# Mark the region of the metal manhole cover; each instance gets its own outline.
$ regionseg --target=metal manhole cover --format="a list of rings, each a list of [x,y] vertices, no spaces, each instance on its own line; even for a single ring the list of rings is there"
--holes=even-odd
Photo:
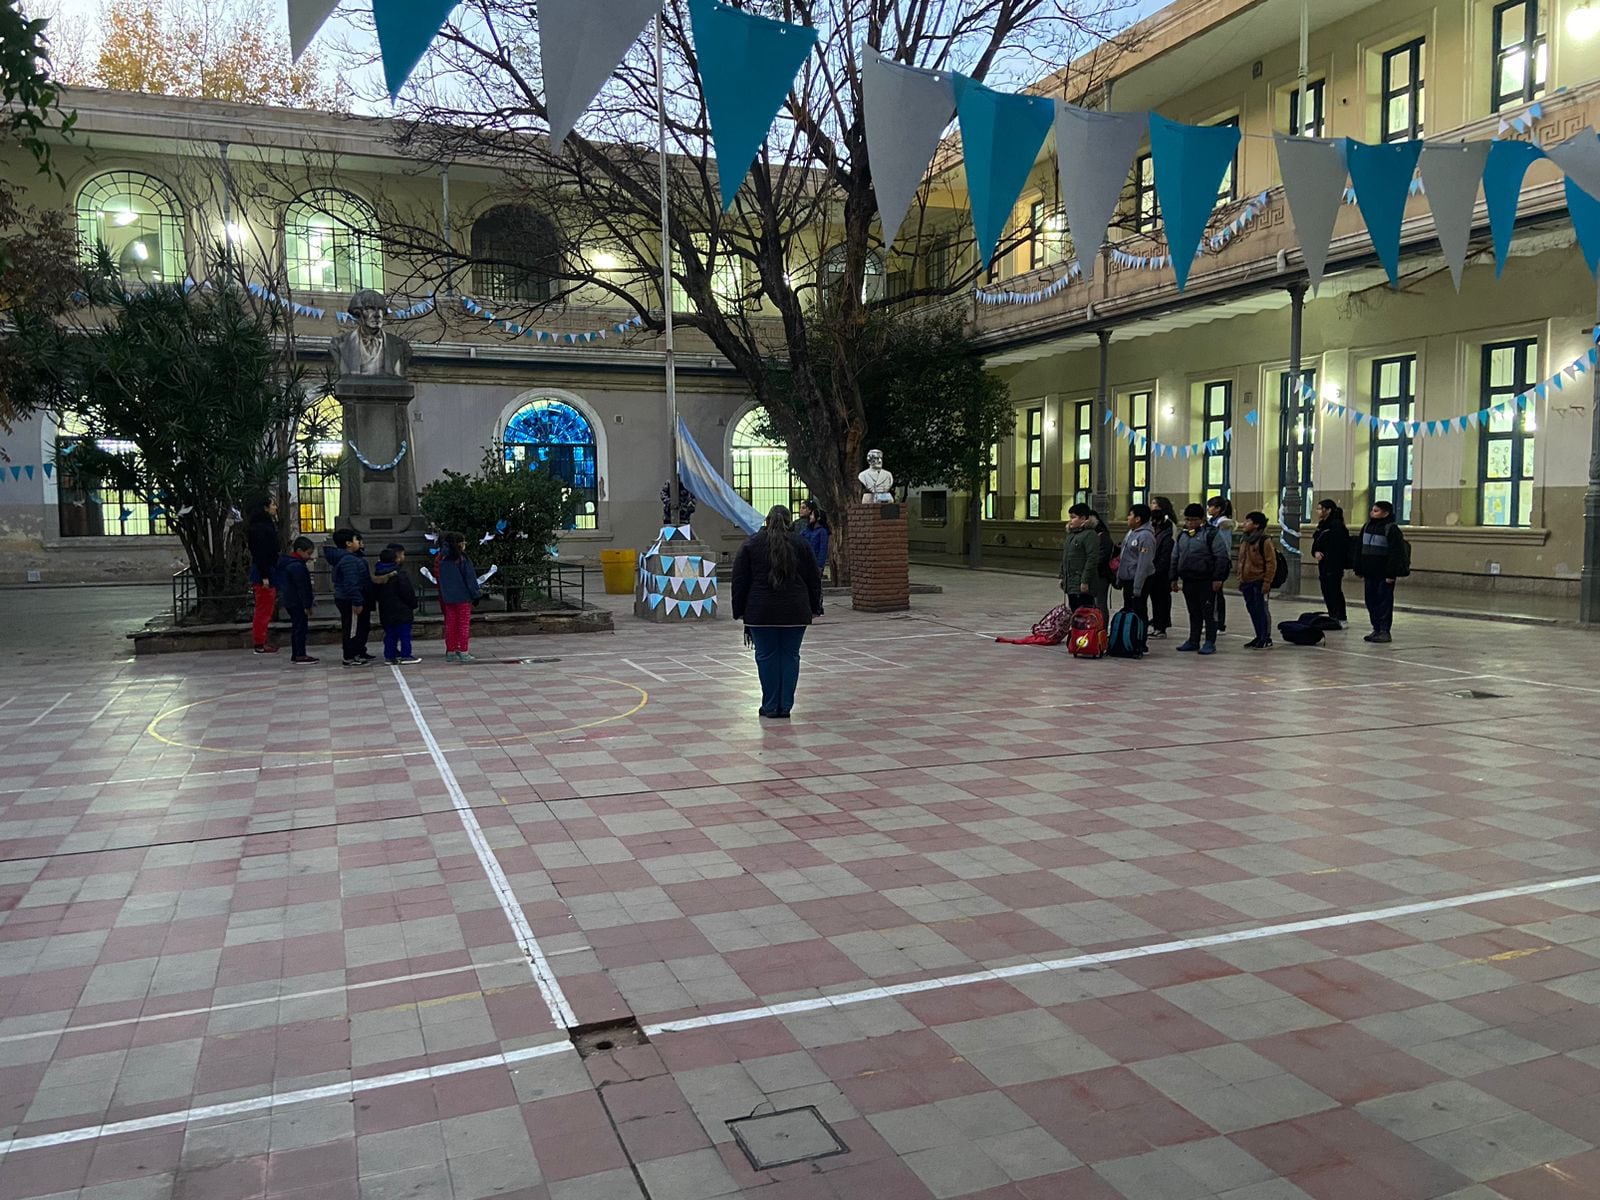
[[[847,1153],[848,1148],[813,1106],[806,1106],[764,1115],[741,1118],[725,1122],[754,1169],[765,1170],[810,1160]]]
[[[1507,698],[1503,695],[1472,689],[1451,692],[1450,695],[1456,698],[1472,700],[1486,700]]]

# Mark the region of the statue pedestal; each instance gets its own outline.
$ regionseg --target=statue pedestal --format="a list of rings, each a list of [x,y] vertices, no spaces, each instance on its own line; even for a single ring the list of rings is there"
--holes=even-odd
[[[409,407],[416,393],[413,384],[402,378],[390,376],[344,376],[335,386],[335,396],[342,405],[345,447],[341,474],[339,526],[357,528],[369,542],[396,540],[392,536],[421,529],[415,473],[414,442],[410,428]]]
[[[657,623],[679,623],[715,619],[718,603],[717,559],[712,550],[694,541],[690,526],[663,526],[655,544],[640,557],[635,592],[635,616]]]
[[[855,504],[850,507],[848,517],[848,549],[851,575],[852,607],[857,611],[878,613],[904,611],[910,609],[908,527],[904,508],[897,504]]]

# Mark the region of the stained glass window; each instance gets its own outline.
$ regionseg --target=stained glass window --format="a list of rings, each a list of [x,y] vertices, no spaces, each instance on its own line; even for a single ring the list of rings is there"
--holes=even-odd
[[[545,468],[577,494],[578,501],[577,513],[569,528],[589,531],[598,527],[598,477],[596,436],[588,420],[573,406],[555,399],[541,399],[528,404],[517,411],[508,422],[502,439],[508,470],[525,466],[529,469]]]
[[[339,462],[345,450],[342,405],[330,394],[321,400],[303,418],[297,441],[298,466],[296,480],[298,531],[305,534],[330,532],[339,514],[340,491]]]

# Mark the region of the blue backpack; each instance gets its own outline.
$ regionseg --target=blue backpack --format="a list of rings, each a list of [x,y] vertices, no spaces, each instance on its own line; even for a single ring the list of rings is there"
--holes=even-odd
[[[1109,625],[1107,654],[1111,657],[1142,658],[1148,651],[1148,630],[1146,621],[1135,611],[1124,609],[1114,614]]]

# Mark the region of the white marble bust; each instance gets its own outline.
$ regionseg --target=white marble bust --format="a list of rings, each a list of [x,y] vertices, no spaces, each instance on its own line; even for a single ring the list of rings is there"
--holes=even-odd
[[[881,450],[874,449],[867,451],[868,467],[857,476],[863,490],[862,503],[887,503],[892,502],[893,475],[883,467],[883,456]]]

